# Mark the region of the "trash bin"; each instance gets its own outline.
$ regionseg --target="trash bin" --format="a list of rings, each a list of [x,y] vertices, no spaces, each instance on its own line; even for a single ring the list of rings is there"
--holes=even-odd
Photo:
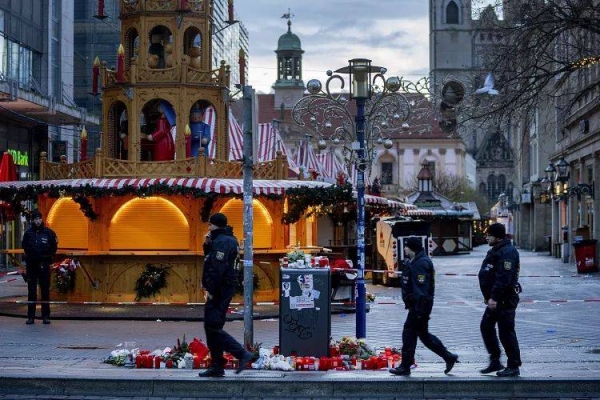
[[[329,268],[281,268],[280,273],[281,286],[280,291],[279,344],[281,354],[285,356],[295,355],[300,356],[311,356],[316,357],[329,356],[329,348],[331,332],[331,314],[330,307],[331,277]]]
[[[582,273],[593,272],[597,271],[597,264],[595,256],[596,254],[596,246],[597,240],[591,240],[581,240],[573,243],[575,250],[575,256],[576,262],[577,272]]]

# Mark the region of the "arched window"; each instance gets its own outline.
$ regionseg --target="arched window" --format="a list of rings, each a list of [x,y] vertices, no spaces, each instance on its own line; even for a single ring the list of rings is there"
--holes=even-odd
[[[497,183],[497,192],[496,197],[503,193],[507,194],[506,191],[507,190],[506,183],[506,177],[503,175],[499,175]]]
[[[497,198],[496,191],[496,177],[493,175],[489,175],[487,181],[487,192],[488,200],[492,201]]]
[[[459,9],[457,5],[454,1],[450,1],[447,6],[446,9],[446,23],[449,24],[459,24]]]

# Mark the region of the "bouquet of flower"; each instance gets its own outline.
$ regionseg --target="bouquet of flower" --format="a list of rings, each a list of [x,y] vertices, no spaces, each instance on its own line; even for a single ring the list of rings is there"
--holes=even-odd
[[[288,260],[290,263],[295,262],[300,260],[304,261],[306,256],[306,255],[303,251],[299,250],[294,250],[294,251],[287,253],[287,256]]]
[[[138,301],[144,297],[151,297],[159,293],[163,288],[167,287],[166,278],[169,272],[170,266],[158,266],[151,264],[147,264],[144,271],[137,280],[135,288],[137,294],[135,300]]]
[[[67,258],[61,262],[52,264],[51,267],[51,271],[55,273],[54,278],[54,285],[57,290],[61,293],[65,293],[73,291],[75,286],[75,272],[77,268],[82,267],[77,259],[71,259]]]
[[[375,354],[367,345],[364,339],[357,339],[354,337],[343,337],[342,340],[336,343],[340,354],[351,356],[349,357],[355,356],[358,358],[366,358],[370,356]]]

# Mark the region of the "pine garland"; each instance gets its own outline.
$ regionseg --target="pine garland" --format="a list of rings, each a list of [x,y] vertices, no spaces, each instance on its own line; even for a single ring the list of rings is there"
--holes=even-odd
[[[80,205],[80,210],[81,210],[87,218],[91,220],[91,221],[95,221],[98,217],[99,216],[93,209],[93,207],[90,202],[88,198],[81,196],[75,196],[74,198],[73,196],[73,201]]]

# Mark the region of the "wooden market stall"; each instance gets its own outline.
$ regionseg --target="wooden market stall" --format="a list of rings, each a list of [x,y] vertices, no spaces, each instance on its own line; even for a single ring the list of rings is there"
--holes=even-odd
[[[136,299],[136,285],[150,266],[168,269],[167,284],[160,292],[143,300],[166,302],[203,302],[199,285],[203,262],[202,243],[210,214],[220,211],[227,215],[238,239],[243,240],[242,164],[237,156],[232,156],[229,67],[222,61],[217,69],[212,69],[212,0],[178,1],[142,0],[136,2],[120,0],[121,38],[116,69],[110,69],[99,60],[94,65],[92,94],[102,96],[103,145],[89,159],[83,145],[86,139],[82,133],[82,152],[79,162],[69,163],[64,155],[58,163],[48,161],[46,153],[40,155],[40,181],[0,183],[0,201],[10,203],[16,213],[27,211],[29,202],[34,201],[59,239],[59,258],[76,258],[80,264],[72,290],[54,295],[55,299],[98,301],[132,301]],[[276,159],[254,164],[254,268],[259,284],[255,291],[255,300],[278,301],[279,260],[294,247],[317,253],[317,219],[311,212],[320,207],[344,207],[353,203],[351,188],[340,188],[331,183],[289,180],[287,157],[278,152]],[[203,122],[207,109],[213,119],[210,125]],[[386,200],[376,200],[374,205],[387,208]]]

